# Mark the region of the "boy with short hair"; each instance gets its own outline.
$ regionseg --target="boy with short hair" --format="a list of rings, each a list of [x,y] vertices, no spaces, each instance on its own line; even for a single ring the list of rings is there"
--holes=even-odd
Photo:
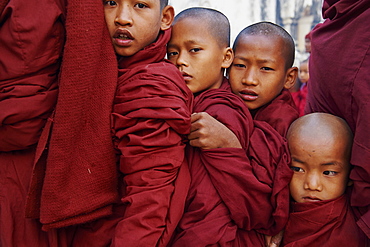
[[[119,155],[119,168],[123,176],[124,189],[122,199],[125,207],[122,219],[116,227],[112,246],[165,246],[169,240],[183,211],[184,203],[190,179],[188,175],[185,157],[185,138],[190,130],[190,117],[192,105],[192,94],[185,84],[181,74],[174,65],[164,59],[166,52],[166,45],[170,38],[171,33],[170,29],[174,16],[174,9],[163,0],[147,0],[139,2],[130,0],[119,0],[115,1],[104,1],[105,17],[114,48],[118,56],[119,73],[118,84],[114,101],[112,117],[112,130],[114,137],[114,143]]]
[[[273,23],[267,22],[260,22],[251,25],[242,30],[237,37],[233,46],[235,57],[233,62],[228,72],[231,87],[233,92],[243,100],[250,110],[254,120],[263,121],[268,123],[284,137],[291,123],[298,118],[298,112],[288,89],[292,87],[297,79],[298,67],[292,67],[294,59],[294,42],[290,35],[281,27]],[[192,132],[189,136],[192,146],[214,148],[228,146],[237,146],[236,138],[231,135],[227,132],[225,127],[221,125],[205,114],[197,114],[192,116]],[[219,135],[210,135],[214,131],[223,133]]]
[[[306,103],[307,96],[308,90],[307,83],[309,79],[309,70],[308,61],[307,59],[301,62],[300,61],[299,70],[299,75],[298,73],[299,80],[302,84],[299,89],[298,91],[294,92],[291,93],[294,101],[296,105],[299,112],[299,116],[303,116]]]
[[[224,70],[232,64],[233,52],[229,46],[230,38],[230,25],[226,16],[216,10],[204,8],[191,8],[183,11],[175,17],[172,36],[168,46],[168,57],[179,69],[182,73],[188,86],[195,96],[194,112],[204,111],[214,117],[227,126],[226,130],[237,136],[239,148],[222,148],[205,150],[189,146],[187,155],[192,180],[188,195],[184,214],[170,246],[209,246],[213,245],[222,246],[264,246],[264,238],[262,233],[269,234],[274,234],[280,231],[286,222],[288,214],[288,185],[291,173],[288,165],[286,144],[281,136],[267,124],[254,124],[253,120],[248,109],[240,98],[232,93],[228,81],[224,76]],[[247,157],[246,150],[257,146],[261,145],[256,155]],[[276,179],[280,185],[271,190],[271,185]],[[275,176],[275,169],[280,169],[280,174]]]
[[[369,246],[369,241],[357,225],[345,191],[353,183],[348,179],[351,167],[350,160],[353,137],[351,130],[343,119],[327,113],[312,113],[295,120],[289,129],[287,136],[292,159],[291,168],[294,172],[290,185],[290,191],[292,199],[290,217],[285,230],[283,241],[284,246]]]

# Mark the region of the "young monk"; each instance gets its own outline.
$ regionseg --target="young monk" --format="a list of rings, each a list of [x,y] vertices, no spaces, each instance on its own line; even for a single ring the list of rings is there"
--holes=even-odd
[[[303,116],[306,103],[307,95],[308,92],[307,87],[307,83],[309,79],[308,60],[305,60],[300,63],[299,68],[299,72],[298,76],[299,80],[302,84],[300,88],[297,92],[293,92],[291,93],[294,101],[297,107],[299,112],[299,116]]]
[[[181,74],[173,64],[164,59],[166,52],[166,45],[170,38],[171,32],[170,28],[174,17],[174,8],[165,0],[150,0],[139,2],[128,0],[119,0],[115,1],[104,1],[105,18],[113,45],[118,57],[119,75],[112,116],[112,129],[114,137],[114,144],[119,154],[119,169],[123,176],[124,188],[122,199],[125,208],[122,217],[115,230],[112,246],[165,246],[169,240],[182,214],[189,183],[189,179],[185,157],[185,139],[190,130],[190,118],[193,97],[186,85]]]
[[[238,35],[234,45],[235,58],[229,70],[229,78],[232,90],[237,95],[242,99],[249,109],[255,121],[270,125],[284,138],[290,125],[298,116],[298,112],[288,89],[294,85],[297,77],[297,67],[292,67],[294,59],[294,42],[290,35],[282,28],[275,24],[267,22],[260,22],[247,27]],[[206,113],[198,113],[192,116],[192,131],[189,137],[191,145],[205,149],[224,147],[238,147],[238,142],[233,134],[229,132],[225,126],[216,121]],[[247,156],[252,156],[258,153],[258,146],[254,149],[248,148]],[[253,155],[251,150],[256,150]],[[219,133],[215,136],[213,133]],[[279,242],[279,238],[275,241]]]
[[[241,148],[222,148],[205,150],[189,147],[187,155],[189,160],[191,183],[184,213],[170,246],[264,246],[264,237],[262,233],[269,234],[275,234],[285,225],[288,215],[288,185],[291,173],[288,166],[288,157],[286,144],[281,136],[267,124],[254,124],[248,109],[240,98],[232,93],[227,80],[224,76],[224,70],[232,63],[233,53],[229,46],[230,38],[230,25],[226,16],[216,10],[204,8],[191,8],[183,11],[176,16],[173,26],[173,31],[171,39],[168,45],[168,57],[179,69],[182,73],[188,86],[195,96],[194,112],[204,111],[210,114],[227,126],[229,131],[236,135]],[[247,158],[246,149],[251,149],[251,155]],[[259,144],[258,153],[253,153]],[[279,168],[279,174],[274,172]],[[271,187],[275,183],[277,187]]]
[[[290,185],[290,191],[293,202],[291,204],[291,213],[285,231],[283,241],[283,246],[370,246],[369,242],[365,235],[357,225],[345,191],[353,183],[349,179],[350,167],[350,157],[353,140],[352,132],[347,124],[343,119],[327,113],[312,113],[295,120],[289,129],[287,136],[292,159],[291,168],[294,172]]]

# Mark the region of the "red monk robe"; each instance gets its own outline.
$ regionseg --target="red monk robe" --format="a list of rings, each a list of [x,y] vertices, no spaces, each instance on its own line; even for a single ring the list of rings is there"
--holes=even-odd
[[[286,144],[282,137],[266,123],[258,122],[255,127],[248,109],[238,96],[232,94],[228,83],[225,79],[220,89],[207,90],[195,98],[194,112],[204,111],[217,119],[234,132],[240,141],[244,149],[232,148],[222,148],[206,150],[189,147],[189,164],[192,180],[188,196],[184,215],[180,222],[171,246],[264,246],[264,234],[274,235],[284,227],[288,217],[289,199],[288,184],[291,178],[291,172],[288,166],[289,158]],[[249,158],[247,158],[245,149],[251,149]]]
[[[18,0],[1,1],[0,6],[0,246],[8,247],[39,246],[52,246],[55,242],[53,232],[48,233],[41,231],[41,225],[38,220],[25,219],[25,207],[27,192],[29,188],[36,148],[42,130],[56,103],[58,91],[57,81],[62,51],[65,35],[64,25],[65,13],[65,0],[43,2],[31,0],[26,1]]]
[[[304,113],[306,102],[308,91],[307,83],[306,83],[302,85],[299,91],[291,93],[293,100],[298,110],[299,116],[303,116],[304,114]]]
[[[291,213],[285,231],[283,241],[283,246],[288,247],[323,246],[328,247],[346,246],[357,247],[363,247],[370,246],[364,233],[358,228],[351,208],[345,194],[340,197],[332,200],[323,201],[319,202],[299,203],[292,202],[291,207]]]
[[[190,180],[185,154],[185,140],[190,131],[190,118],[193,99],[192,93],[187,87],[181,74],[175,66],[164,58],[166,51],[166,44],[170,39],[171,31],[161,32],[157,41],[130,57],[122,57],[119,62],[119,77],[112,117],[113,129],[116,147],[120,153],[120,170],[123,174],[126,187],[122,201],[126,206],[122,220],[117,224],[113,246],[166,246],[182,214]]]
[[[298,111],[290,92],[286,89],[283,89],[281,93],[273,100],[271,102],[252,112],[253,119],[266,122],[270,125],[276,130],[284,137],[285,137],[289,127],[291,123],[299,117]]]
[[[370,75],[369,71],[370,65],[370,29],[368,24],[370,19],[370,1],[366,0],[349,1],[341,0],[325,0],[323,7],[323,16],[326,20],[322,25],[312,31],[312,50],[309,63],[310,79],[306,112],[327,112],[345,119],[354,134],[354,142],[352,150],[351,162],[354,166],[349,177],[354,181],[350,204],[355,208],[359,225],[370,239],[370,134],[369,130],[370,126]]]

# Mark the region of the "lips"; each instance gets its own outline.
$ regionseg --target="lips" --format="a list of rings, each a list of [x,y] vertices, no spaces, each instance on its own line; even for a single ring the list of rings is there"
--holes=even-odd
[[[132,43],[134,39],[132,35],[128,30],[124,29],[117,29],[113,36],[114,43],[119,46],[128,46]]]
[[[247,89],[244,89],[239,92],[240,97],[245,101],[253,101],[257,99],[258,98],[258,94],[255,91]]]
[[[181,72],[184,79],[186,81],[190,80],[190,79],[193,77],[185,72]]]
[[[303,200],[306,202],[318,202],[322,200],[318,198],[313,196],[306,196],[308,197],[303,197]]]

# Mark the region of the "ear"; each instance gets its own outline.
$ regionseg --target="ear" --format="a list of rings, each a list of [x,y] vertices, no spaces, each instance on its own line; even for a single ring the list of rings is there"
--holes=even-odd
[[[222,68],[229,68],[232,63],[234,58],[234,54],[232,48],[228,47],[226,48],[225,48],[224,52],[224,56],[222,64]]]
[[[162,11],[161,28],[162,31],[166,30],[170,28],[174,19],[174,8],[172,6],[168,5],[164,7]]]
[[[284,86],[284,88],[289,89],[293,87],[296,82],[298,74],[298,68],[296,67],[292,67],[288,69],[286,73],[286,80]]]

